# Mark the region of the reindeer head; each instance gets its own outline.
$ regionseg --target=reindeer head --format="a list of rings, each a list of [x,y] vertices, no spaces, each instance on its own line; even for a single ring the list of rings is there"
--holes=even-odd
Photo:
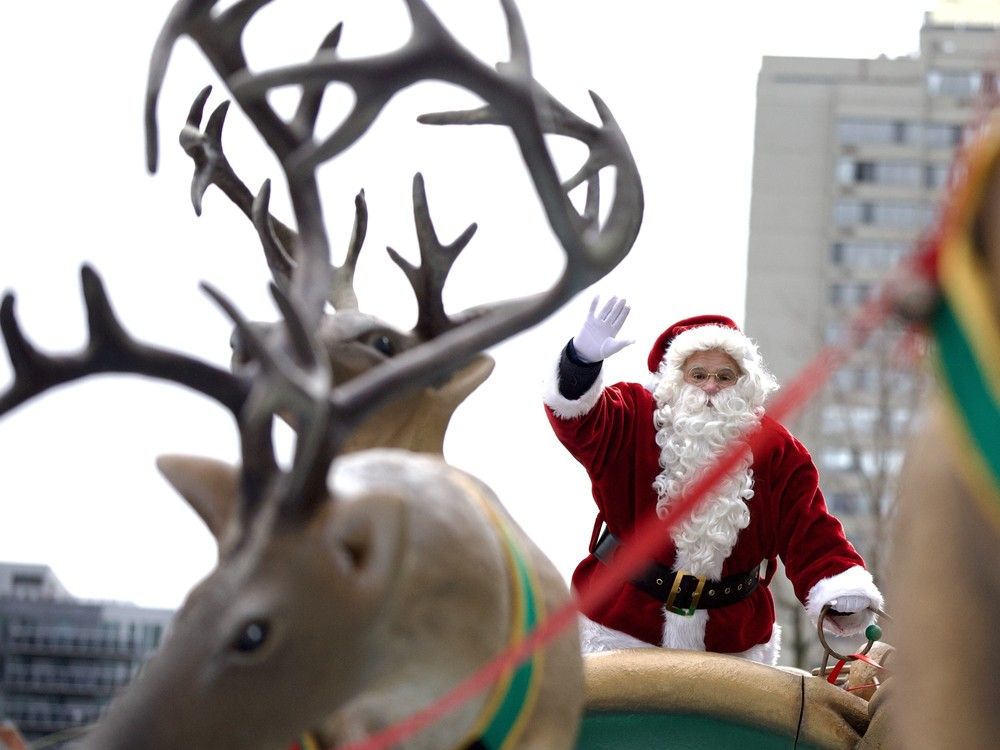
[[[159,748],[191,747],[278,748],[288,747],[300,728],[317,727],[335,705],[341,705],[390,672],[379,647],[387,635],[381,627],[393,605],[403,543],[403,505],[397,496],[375,493],[360,503],[345,495],[334,507],[328,496],[305,518],[282,518],[277,505],[265,505],[249,530],[239,531],[234,516],[239,476],[233,468],[195,458],[161,458],[160,468],[200,513],[210,508],[221,547],[217,569],[190,593],[172,624],[169,639],[86,742],[84,747]],[[267,700],[259,700],[262,684],[275,686]]]
[[[155,101],[173,42],[183,33],[199,44],[286,170],[297,229],[287,237],[288,274],[270,287],[282,319],[268,330],[253,325],[214,287],[204,288],[233,321],[246,360],[234,373],[135,341],[118,322],[97,273],[85,266],[82,275],[91,339],[79,354],[45,356],[26,340],[16,319],[12,293],[0,304],[0,325],[14,370],[14,382],[0,397],[0,416],[55,385],[102,372],[129,372],[168,379],[210,396],[230,410],[239,428],[242,461],[238,469],[197,458],[162,458],[161,470],[208,524],[219,543],[219,564],[187,599],[161,649],[83,743],[85,748],[277,748],[306,730],[332,744],[360,738],[429,702],[533,625],[511,615],[554,608],[569,595],[560,575],[505,515],[494,497],[478,482],[435,459],[401,451],[367,451],[345,456],[360,427],[379,409],[468,365],[484,349],[536,323],[621,261],[635,240],[642,213],[642,188],[626,143],[604,104],[594,97],[603,124],[595,127],[563,108],[531,78],[524,32],[512,2],[504,2],[513,59],[496,70],[482,64],[452,38],[421,0],[408,0],[414,37],[397,52],[357,61],[337,57],[333,32],[310,63],[258,74],[249,74],[239,41],[245,24],[267,0],[244,0],[214,14],[215,1],[180,0],[154,51],[147,104],[150,167],[156,164]],[[341,270],[331,266],[314,170],[358,139],[394,92],[426,77],[449,81],[475,92],[488,103],[481,110],[424,117],[425,122],[497,123],[511,127],[568,263],[552,288],[535,296],[491,305],[421,327],[396,355],[355,367],[350,357],[331,357],[325,335],[329,295]],[[545,668],[519,747],[570,748],[581,701],[580,656],[574,632],[547,646]],[[327,83],[344,81],[355,89],[355,108],[329,138],[314,141],[316,114]],[[450,747],[467,737],[489,696],[479,696],[409,747]],[[590,146],[590,156],[577,175],[562,184],[544,143],[545,133],[569,134]],[[437,256],[451,256],[472,236],[469,229],[450,247],[424,256],[425,274],[398,261],[420,296],[429,287],[437,301],[420,309],[440,313]],[[301,104],[290,122],[279,117],[267,103],[268,90],[290,84],[301,86]],[[278,414],[295,429],[294,455],[288,467],[278,464],[271,433]],[[369,339],[378,326],[355,311],[338,319],[343,342]],[[615,167],[616,195],[603,225],[598,224],[598,171]],[[567,192],[584,181],[588,186],[586,209],[578,213]],[[512,568],[532,570],[539,587],[528,590]],[[266,213],[266,185],[255,201]],[[415,185],[418,225],[423,190]]]
[[[481,509],[467,499],[467,479],[438,461],[396,451],[370,451],[336,461],[327,497],[305,517],[290,517],[276,505],[264,506],[246,534],[234,534],[238,471],[216,462],[178,457],[160,459],[160,468],[199,512],[212,507],[222,554],[217,569],[189,595],[171,627],[171,636],[84,744],[92,748],[181,747],[283,748],[306,728],[331,748],[351,734],[364,736],[421,707],[414,697],[414,680],[426,695],[440,694],[466,676],[469,664],[484,663],[505,645],[509,603],[506,596],[502,550]],[[455,729],[446,730],[439,748],[457,744],[473,722],[481,701],[466,708]],[[469,622],[453,615],[467,609],[494,614],[468,639]],[[375,692],[382,698],[374,707],[354,700]],[[561,668],[563,680],[574,672],[571,660]]]
[[[327,301],[335,312],[323,314],[317,334],[326,353],[335,382],[344,382],[457,326],[461,319],[452,319],[445,310],[441,293],[451,267],[476,232],[476,224],[469,225],[450,245],[441,244],[431,220],[422,176],[418,173],[413,180],[414,217],[421,260],[420,266],[413,266],[391,247],[386,250],[406,275],[418,302],[418,319],[412,331],[401,331],[376,316],[360,311],[353,281],[368,225],[368,208],[363,190],[355,197],[355,221],[344,265],[331,267],[333,282]],[[203,131],[200,124],[211,87],[204,88],[195,99],[180,135],[181,145],[196,165],[190,193],[196,214],[201,215],[203,194],[210,185],[217,185],[253,223],[275,284],[287,291],[300,249],[297,234],[269,212],[270,182],[265,182],[256,198],[231,166],[222,146],[222,133],[230,102],[224,101],[212,112]],[[371,415],[348,440],[343,449],[347,453],[373,447],[396,447],[423,452],[442,453],[445,432],[455,408],[492,373],[493,360],[481,353],[470,364],[403,398],[397,398]],[[231,340],[233,370],[238,373],[252,365],[252,357],[236,334]],[[277,325],[256,323],[255,328],[265,336],[275,335]]]

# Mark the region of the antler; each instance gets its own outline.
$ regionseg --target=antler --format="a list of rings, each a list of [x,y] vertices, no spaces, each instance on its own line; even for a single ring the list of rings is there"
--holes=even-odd
[[[211,292],[237,325],[238,332],[260,364],[243,418],[245,450],[276,411],[292,411],[299,434],[295,463],[280,493],[290,506],[311,507],[321,494],[320,478],[352,430],[372,411],[402,391],[431,381],[493,344],[542,320],[578,291],[610,271],[630,250],[641,222],[643,198],[638,172],[620,129],[603,101],[591,94],[602,125],[593,127],[561,106],[532,78],[524,28],[512,0],[500,0],[508,25],[511,61],[491,69],[458,43],[421,0],[404,0],[412,22],[411,39],[395,52],[361,59],[342,60],[336,50],[342,27],[335,27],[310,62],[256,74],[250,72],[240,42],[247,23],[270,0],[244,0],[213,16],[217,0],[180,0],[173,10],[154,49],[147,90],[147,159],[151,171],[156,167],[156,103],[174,41],[187,33],[201,48],[281,163],[289,187],[298,233],[296,254],[285,253],[274,294],[284,316],[284,334],[277,343],[265,341],[219,293]],[[419,327],[429,339],[347,382],[332,385],[326,359],[317,355],[318,330],[333,275],[315,176],[316,169],[358,140],[397,91],[428,78],[450,82],[480,95],[487,107],[472,113],[446,113],[423,118],[425,122],[494,122],[508,126],[515,137],[549,221],[568,257],[564,272],[550,290],[532,297],[482,307],[459,322],[448,318],[441,301],[441,288],[452,264],[475,230],[471,226],[450,246],[441,245],[431,227],[421,180],[415,180],[414,199],[423,266],[417,270],[393,251],[389,253],[407,275],[420,303]],[[355,105],[340,125],[326,138],[315,140],[316,118],[325,88],[332,82],[346,83],[355,93]],[[590,154],[582,168],[563,185],[545,143],[545,133],[565,134],[587,143]],[[266,100],[271,89],[286,86],[300,86],[301,98],[294,118],[285,122]],[[616,167],[615,197],[603,227],[598,226],[598,172],[607,165]],[[267,214],[266,185],[251,208],[263,241],[279,232]],[[218,152],[199,172],[224,164],[221,154],[222,111],[205,131]],[[585,180],[589,186],[585,210],[579,213],[567,193]],[[349,254],[346,273],[352,274],[360,243]],[[196,174],[193,196],[211,179]],[[296,495],[287,486],[310,490]],[[324,388],[329,388],[322,408],[319,404]]]
[[[42,354],[26,339],[16,318],[14,294],[6,293],[0,306],[0,326],[14,374],[12,385],[0,396],[0,416],[56,386],[101,373],[133,373],[158,378],[183,385],[216,400],[230,411],[240,426],[245,448],[243,469],[246,489],[244,510],[250,514],[263,500],[264,477],[273,473],[276,467],[269,430],[256,429],[252,444],[248,447],[243,427],[245,415],[258,413],[244,408],[253,392],[247,380],[188,356],[140,343],[130,336],[116,317],[99,275],[86,264],[81,270],[81,282],[88,320],[89,336],[87,345],[77,354],[54,356]]]
[[[549,221],[571,259],[571,278],[585,268],[589,270],[577,278],[592,281],[615,266],[635,239],[641,217],[642,194],[637,171],[617,124],[605,104],[593,93],[592,98],[602,122],[601,128],[593,128],[560,105],[531,77],[527,43],[519,15],[512,0],[500,0],[508,22],[512,61],[493,69],[484,65],[451,36],[422,0],[407,0],[414,31],[408,43],[392,54],[357,60],[343,60],[334,56],[318,55],[312,62],[254,75],[243,69],[229,81],[237,98],[261,99],[273,88],[296,84],[306,86],[337,81],[351,86],[356,96],[355,107],[339,128],[320,143],[304,142],[285,165],[293,174],[308,172],[349,147],[360,136],[396,92],[420,80],[438,79],[472,90],[488,102],[489,120],[511,127],[546,210]],[[603,166],[614,165],[618,171],[615,202],[603,231],[585,232],[588,222],[572,207],[543,140],[544,132],[556,132],[582,139],[592,149],[589,160],[567,185],[577,185]]]
[[[325,357],[317,356],[316,346],[284,293],[274,285],[271,290],[284,317],[286,338],[293,354],[264,343],[220,293],[206,285],[204,290],[233,318],[260,365],[252,381],[185,355],[140,343],[125,331],[113,310],[100,277],[90,266],[81,268],[81,281],[88,320],[89,340],[79,353],[55,356],[43,354],[27,340],[16,317],[14,294],[7,292],[0,303],[0,326],[14,374],[13,383],[0,396],[0,417],[53,387],[102,373],[128,373],[144,375],[184,385],[219,402],[232,413],[240,428],[242,455],[242,514],[247,520],[273,491],[277,476],[286,478],[278,491],[282,495],[307,491],[315,498],[325,477],[329,441],[342,439],[336,429],[330,436],[327,422],[334,413],[327,408],[330,380]],[[292,413],[300,426],[292,472],[283,475],[275,459],[271,435],[273,414]]]
[[[179,138],[182,147],[196,165],[191,187],[192,205],[200,217],[203,196],[209,185],[216,185],[252,221],[260,239],[274,282],[284,291],[288,290],[291,276],[296,264],[294,260],[298,238],[295,232],[269,213],[270,181],[265,181],[257,196],[253,198],[249,189],[232,167],[225,154],[222,141],[222,132],[230,101],[224,101],[213,111],[203,131],[199,129],[211,86],[205,86],[194,100]],[[420,340],[427,340],[457,324],[444,312],[441,294],[444,283],[454,261],[475,234],[477,227],[472,223],[451,245],[441,245],[430,217],[422,175],[414,176],[413,191],[414,215],[422,266],[414,267],[391,248],[387,248],[392,259],[405,273],[418,302],[418,321],[413,331]],[[367,229],[367,206],[363,189],[355,199],[355,219],[348,251],[342,266],[332,266],[334,282],[328,299],[336,310],[358,310],[358,302],[353,285],[354,274]]]
[[[247,67],[241,41],[243,31],[254,14],[271,0],[241,0],[214,17],[211,12],[219,0],[181,0],[174,7],[155,45],[147,85],[146,114],[147,165],[151,172],[156,170],[158,148],[155,115],[156,104],[173,45],[181,34],[188,34],[198,43],[224,79]],[[309,326],[315,326],[321,318],[332,279],[328,247],[315,174],[290,173],[286,168],[301,246],[304,252],[298,260],[302,272],[292,276],[288,284],[296,303]],[[295,115],[290,122],[285,122],[264,99],[254,101],[237,97],[239,104],[251,118],[268,145],[283,164],[315,127],[323,92],[319,86],[303,86],[300,102]],[[340,32],[336,27],[324,39],[316,55],[335,54]]]
[[[273,491],[273,499],[284,507],[314,507],[324,497],[327,471],[338,447],[356,424],[327,405],[327,398],[332,386],[329,362],[291,301],[277,285],[271,284],[272,295],[283,316],[285,338],[276,344],[267,342],[226,297],[209,285],[203,284],[203,288],[233,321],[239,334],[258,364],[240,431],[244,460],[252,468],[243,470],[244,494],[249,490],[253,496],[243,501],[253,509],[262,499],[265,489]],[[290,471],[282,474],[276,463],[270,437],[273,414],[288,414],[297,431],[294,460]],[[283,477],[280,485],[274,488],[271,483],[275,476]]]
[[[269,212],[270,181],[266,179],[255,197],[232,167],[225,154],[222,142],[222,133],[230,102],[225,100],[214,109],[204,129],[200,129],[205,106],[212,89],[210,85],[201,90],[192,104],[186,122],[179,135],[180,145],[196,164],[191,187],[192,204],[197,215],[201,215],[203,196],[208,187],[214,184],[250,219],[258,235],[272,277],[279,288],[288,291],[299,248],[298,234]],[[346,257],[343,266],[331,266],[332,284],[327,300],[338,310],[359,309],[353,282],[358,257],[366,235],[368,213],[363,189],[355,198],[355,221]],[[310,103],[318,97],[314,92],[312,98],[304,97],[300,109],[308,102],[310,111],[319,105]]]
[[[214,399],[226,407],[238,419],[250,389],[248,382],[225,371],[184,355],[144,345],[132,338],[118,321],[108,299],[101,279],[91,267],[85,265],[81,270],[81,281],[88,319],[89,337],[87,345],[76,355],[48,356],[38,351],[25,337],[17,320],[14,293],[6,293],[0,306],[0,326],[14,374],[12,385],[0,396],[0,415],[5,414],[50,388],[95,374],[108,372],[129,373],[158,377],[186,386]]]
[[[230,317],[258,365],[249,381],[187,356],[139,343],[117,321],[97,273],[85,266],[81,273],[90,331],[88,345],[76,355],[43,355],[26,340],[16,319],[12,293],[0,302],[0,326],[14,371],[13,384],[0,395],[0,416],[52,387],[102,372],[137,373],[183,384],[224,404],[238,421],[243,456],[241,497],[245,514],[276,498],[283,513],[297,514],[314,508],[324,496],[328,465],[363,419],[389,399],[458,367],[481,350],[540,321],[580,289],[611,270],[626,255],[637,235],[642,213],[642,188],[630,151],[607,107],[593,96],[602,126],[591,126],[558,104],[531,77],[524,30],[512,1],[502,0],[511,46],[511,61],[495,70],[483,64],[455,41],[421,0],[405,0],[414,26],[410,41],[394,53],[363,59],[341,61],[336,50],[341,28],[331,31],[311,62],[257,75],[249,73],[240,40],[250,18],[271,0],[242,0],[213,16],[217,0],[179,0],[153,50],[146,104],[148,165],[156,170],[155,106],[172,47],[179,35],[188,34],[198,43],[282,164],[289,186],[297,233],[274,219],[268,211],[269,186],[266,182],[248,208],[277,277],[271,291],[283,317],[278,336],[265,340],[223,295],[209,286],[205,289]],[[476,230],[472,224],[450,245],[441,245],[433,229],[420,176],[414,182],[414,207],[423,264],[417,269],[392,252],[421,302],[418,326],[430,339],[347,382],[334,384],[319,342],[320,324],[335,278],[349,286],[365,232],[364,198],[358,196],[355,235],[343,268],[331,267],[315,169],[359,139],[394,93],[425,78],[452,82],[480,95],[488,105],[477,113],[436,115],[438,122],[496,122],[511,127],[554,231],[567,255],[566,270],[551,289],[535,296],[489,306],[449,319],[440,292],[452,263]],[[197,163],[191,197],[197,210],[207,184],[219,184],[245,211],[249,190],[236,179],[220,148],[226,106],[215,110],[203,135],[198,133],[207,91],[193,105],[183,141]],[[353,110],[329,138],[314,140],[315,123],[326,86],[335,80],[349,84],[357,94]],[[583,168],[563,186],[544,142],[545,133],[571,134],[588,144],[591,154]],[[297,432],[293,464],[287,473],[276,462],[270,432],[275,414],[288,415]],[[616,168],[616,193],[603,228],[597,225],[597,171],[609,164]],[[266,101],[272,87],[298,84],[302,94],[295,115],[285,122]],[[582,215],[573,206],[567,191],[584,180],[588,183],[588,200]]]
[[[601,99],[592,95],[602,126],[590,126],[559,105],[531,78],[527,44],[520,18],[512,1],[500,0],[507,20],[512,60],[494,69],[479,61],[450,35],[422,0],[404,0],[413,25],[410,41],[394,52],[362,59],[341,60],[334,45],[319,50],[310,62],[258,74],[250,73],[239,40],[248,21],[268,0],[244,0],[213,17],[214,1],[180,0],[156,43],[147,92],[147,152],[151,169],[156,162],[155,105],[172,47],[179,35],[188,34],[199,45],[280,160],[286,175],[307,261],[293,276],[290,297],[308,328],[315,327],[325,295],[329,264],[315,180],[315,169],[353,144],[369,127],[392,96],[417,81],[433,79],[454,83],[481,96],[488,104],[478,120],[501,122],[512,129],[553,229],[568,256],[564,273],[549,291],[530,298],[483,308],[481,315],[392,360],[391,367],[380,367],[336,388],[331,400],[345,407],[371,410],[405,387],[412,387],[439,375],[442,366],[459,365],[475,353],[543,319],[575,293],[610,271],[626,255],[637,235],[642,213],[642,190],[637,169],[618,125]],[[314,112],[324,89],[331,82],[347,83],[356,94],[353,109],[335,131],[320,141],[314,139],[315,116],[301,113]],[[561,184],[543,136],[550,131],[578,137],[591,147],[587,164],[565,185]],[[615,197],[603,229],[596,226],[596,171],[607,164],[616,167]],[[300,85],[304,101],[292,121],[284,122],[266,101],[270,89]],[[585,179],[590,186],[586,210],[579,214],[568,197],[567,190]],[[339,39],[340,26],[330,35]]]
[[[442,297],[444,284],[454,262],[471,240],[477,230],[477,225],[473,222],[450,245],[441,245],[431,219],[422,174],[414,175],[412,188],[414,216],[422,264],[417,268],[404,259],[392,247],[387,248],[392,259],[406,274],[418,302],[418,319],[414,331],[422,340],[429,340],[458,324],[445,313]]]

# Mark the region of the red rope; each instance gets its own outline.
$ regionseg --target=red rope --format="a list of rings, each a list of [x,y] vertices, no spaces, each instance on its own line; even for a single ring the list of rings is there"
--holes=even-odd
[[[836,684],[836,681],[846,663],[850,661],[862,661],[880,670],[885,670],[884,666],[876,662],[865,654],[859,653],[855,653],[844,659],[840,659],[828,675],[827,680],[830,684]],[[869,687],[877,687],[880,685],[876,682],[871,684],[844,688],[849,691],[857,691],[865,689]]]
[[[746,435],[745,442],[731,446],[710,469],[689,487],[685,495],[670,507],[664,519],[652,516],[637,531],[629,541],[617,550],[612,564],[601,569],[585,593],[553,612],[519,643],[506,650],[431,704],[406,718],[362,741],[343,746],[341,750],[385,750],[415,734],[486,689],[508,670],[515,667],[570,626],[576,626],[577,612],[590,610],[615,593],[623,583],[644,569],[671,529],[686,518],[718,483],[737,466],[747,452],[758,448],[763,436],[759,426]],[[830,376],[868,337],[885,319],[887,307],[884,300],[879,294],[859,310],[852,320],[847,341],[842,344],[825,346],[778,395],[768,409],[768,414],[779,422],[793,414],[819,390]]]
[[[652,516],[629,541],[618,549],[612,565],[602,569],[585,595],[555,611],[520,643],[504,652],[429,706],[364,741],[346,746],[342,750],[383,750],[409,737],[488,687],[506,671],[525,659],[535,650],[544,646],[565,628],[575,624],[577,610],[591,608],[616,592],[620,585],[642,569],[670,530],[689,515],[714,485],[736,466],[748,449],[752,451],[760,440],[759,428],[747,436],[746,443],[730,448],[702,478],[693,484],[684,498],[672,506],[664,520]],[[767,411],[778,422],[790,416],[820,389],[832,373],[856,350],[863,346],[868,337],[885,319],[889,305],[884,288],[853,316],[847,339],[843,344],[825,347],[776,398]],[[915,252],[907,261],[911,270],[932,281],[937,279],[937,253],[941,233],[955,212],[954,187],[948,190],[936,221],[918,244]],[[960,179],[972,138],[968,138],[952,165],[950,183]],[[973,122],[974,129],[983,125],[995,103],[995,99],[987,102]]]
[[[827,677],[827,682],[832,685],[836,685],[836,681],[848,660],[846,659],[839,659],[836,664]]]

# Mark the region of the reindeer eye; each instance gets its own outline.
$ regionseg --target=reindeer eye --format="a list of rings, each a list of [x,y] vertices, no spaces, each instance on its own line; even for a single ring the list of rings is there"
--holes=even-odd
[[[390,338],[386,335],[381,335],[374,339],[371,344],[375,349],[386,356],[394,356],[395,352],[395,347]]]
[[[232,356],[233,362],[238,365],[247,365],[250,361],[250,356],[243,343],[242,337],[237,329],[234,329],[230,337],[230,346],[233,353]]]
[[[268,635],[269,627],[267,623],[263,621],[256,621],[248,623],[243,630],[232,643],[232,649],[241,653],[252,653],[262,646],[266,641]]]

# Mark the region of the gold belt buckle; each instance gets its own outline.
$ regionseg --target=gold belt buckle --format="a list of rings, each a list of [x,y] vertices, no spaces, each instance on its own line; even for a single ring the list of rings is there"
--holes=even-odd
[[[696,612],[699,601],[706,582],[707,578],[702,576],[697,576],[681,571],[676,571],[671,591],[665,604],[666,610],[675,614],[683,616],[693,616]],[[686,577],[695,578],[698,583],[691,595],[691,601],[688,608],[674,606],[675,599],[680,592],[682,580]]]

